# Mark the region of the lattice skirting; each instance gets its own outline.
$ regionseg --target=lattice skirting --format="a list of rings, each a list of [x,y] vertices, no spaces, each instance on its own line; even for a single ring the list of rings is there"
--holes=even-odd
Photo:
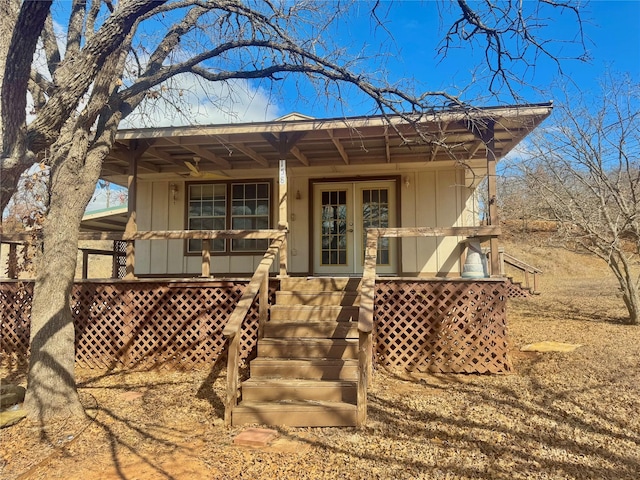
[[[71,305],[76,332],[76,361],[79,366],[103,369],[145,367],[180,369],[206,368],[211,366],[225,350],[225,339],[221,332],[246,286],[246,282],[208,282],[204,283],[148,282],[83,283],[74,284]],[[25,362],[28,356],[30,314],[33,283],[0,283],[0,308],[2,312],[0,335],[0,350],[3,362]],[[258,306],[257,299],[250,311],[245,327],[241,333],[241,360],[246,361],[254,352],[257,339]],[[277,283],[270,285],[270,302],[274,302]]]
[[[414,370],[449,373],[507,373],[512,369],[508,354],[508,343],[506,319],[506,301],[508,290],[507,282],[433,281],[378,281],[375,301],[376,335],[375,355],[378,363]]]
[[[82,282],[75,285],[72,296],[72,312],[76,329],[76,357],[78,365],[98,369],[146,367],[177,369],[209,368],[225,351],[226,345],[222,331],[247,282],[119,282],[111,283]],[[422,371],[466,373],[506,373],[512,369],[508,356],[506,316],[507,283],[499,281],[417,281],[395,280],[378,282],[375,301],[375,361],[380,364]],[[0,282],[0,352],[4,363],[24,362],[28,357],[29,327],[33,283]],[[257,338],[258,305],[255,301],[241,335],[241,358],[245,362],[254,355]],[[270,303],[274,301],[277,284],[274,280],[270,286]]]

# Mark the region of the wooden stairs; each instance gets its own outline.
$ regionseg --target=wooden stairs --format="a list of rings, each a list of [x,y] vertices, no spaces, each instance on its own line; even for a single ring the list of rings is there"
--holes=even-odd
[[[264,326],[264,336],[258,340],[257,358],[250,362],[250,378],[241,384],[241,401],[232,411],[231,425],[252,424],[319,427],[324,426],[355,426],[357,418],[358,344],[359,278],[291,278],[281,279],[281,289],[276,294],[276,301],[270,311],[270,321]]]

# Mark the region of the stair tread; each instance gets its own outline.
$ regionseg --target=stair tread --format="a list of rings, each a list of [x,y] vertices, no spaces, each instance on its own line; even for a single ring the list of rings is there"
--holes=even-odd
[[[270,378],[249,378],[241,384],[244,386],[248,385],[251,386],[276,385],[309,387],[328,386],[356,386],[357,382],[354,380],[341,380],[337,379],[328,380],[320,379],[322,380],[302,379]]]
[[[303,357],[289,358],[265,356],[259,356],[252,360],[251,363],[270,363],[285,362],[289,364],[295,363],[306,364],[310,364],[324,366],[337,366],[350,365],[357,366],[359,360],[355,359],[342,359],[327,357]]]
[[[359,287],[361,283],[361,279],[357,277],[289,277],[281,281],[281,289],[284,291],[298,290],[309,291],[356,291]]]
[[[264,337],[259,341],[266,343],[278,343],[280,344],[292,342],[301,343],[309,343],[332,344],[351,344],[358,343],[358,338],[330,338],[308,337],[288,337],[284,338],[274,337]]]
[[[356,310],[360,307],[352,305],[317,305],[295,304],[276,304],[271,306],[271,309],[289,309],[312,310],[330,310],[332,309],[336,310],[340,310],[351,309]]]
[[[290,324],[293,325],[302,325],[300,326],[309,325],[328,325],[344,324],[348,326],[358,326],[358,320],[338,321],[328,321],[319,319],[305,320],[296,319],[288,320],[281,319],[276,321],[270,320],[267,325],[271,324],[286,325]]]
[[[268,401],[264,402],[252,401],[241,401],[234,410],[248,409],[253,410],[262,410],[281,411],[286,406],[299,410],[330,409],[335,410],[339,409],[344,410],[349,410],[356,409],[357,406],[353,403],[345,402],[339,402],[315,400],[280,400],[276,401]]]
[[[286,295],[322,295],[329,296],[348,295],[352,296],[361,294],[359,290],[309,290],[301,289],[299,290],[280,290],[276,292]]]

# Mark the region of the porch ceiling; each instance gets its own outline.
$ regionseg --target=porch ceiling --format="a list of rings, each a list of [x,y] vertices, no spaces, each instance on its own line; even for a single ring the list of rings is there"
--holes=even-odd
[[[385,118],[379,116],[336,119],[314,119],[293,115],[276,121],[255,123],[122,130],[118,132],[115,146],[103,166],[102,178],[125,185],[131,159],[138,155],[138,174],[140,178],[175,179],[205,179],[214,177],[190,177],[185,161],[194,163],[194,157],[199,157],[198,167],[201,172],[214,172],[222,176],[236,177],[247,173],[247,169],[276,169],[281,158],[286,158],[290,167],[319,167],[337,165],[360,165],[398,163],[483,160],[487,156],[480,134],[489,122],[495,122],[495,151],[497,158],[501,158],[547,117],[551,111],[551,103],[467,110],[455,109],[422,116],[411,124],[399,117]]]

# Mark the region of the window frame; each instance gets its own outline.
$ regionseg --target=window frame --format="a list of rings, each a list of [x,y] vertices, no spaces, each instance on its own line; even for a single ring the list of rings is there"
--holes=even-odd
[[[271,229],[274,224],[274,183],[273,179],[232,179],[220,181],[195,181],[185,182],[184,222],[185,230],[190,230],[189,225],[191,220],[198,217],[190,217],[191,190],[191,186],[206,185],[225,185],[225,215],[224,220],[225,226],[224,230],[232,230],[234,215],[232,214],[233,210],[233,189],[234,185],[241,185],[245,186],[251,184],[256,185],[263,184],[267,185],[268,204],[267,213],[268,229]],[[263,254],[266,249],[246,250],[233,250],[233,239],[223,239],[224,245],[224,250],[215,251],[212,244],[211,256],[227,256],[232,255],[237,256]],[[184,241],[184,256],[200,256],[203,251],[189,250],[189,238]],[[248,217],[256,218],[259,217],[254,214]],[[255,197],[249,200],[257,200]],[[235,214],[235,218],[240,217]]]

